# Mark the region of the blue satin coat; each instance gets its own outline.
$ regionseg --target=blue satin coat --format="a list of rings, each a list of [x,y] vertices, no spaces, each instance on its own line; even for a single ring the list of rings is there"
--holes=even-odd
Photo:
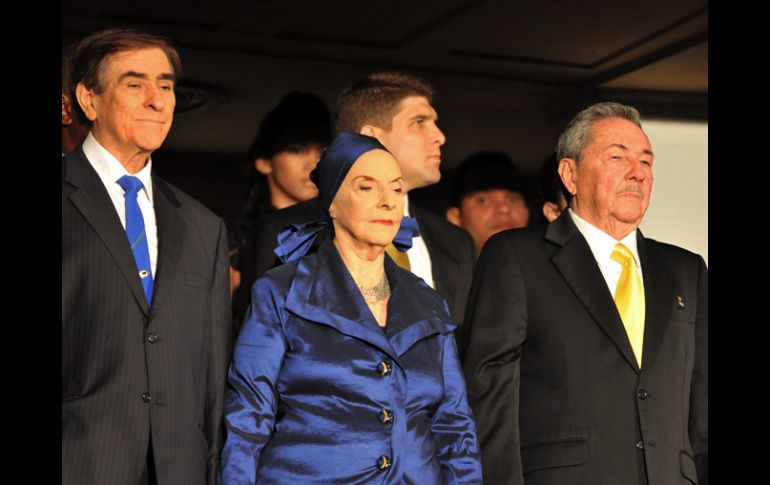
[[[332,483],[346,484],[371,483],[404,484],[481,483],[481,469],[475,425],[468,403],[446,303],[443,298],[414,275],[397,267],[386,255],[385,268],[391,287],[386,330],[378,326],[333,244],[328,240],[314,253],[270,271],[252,286],[252,305],[236,344],[229,372],[225,403],[226,441],[222,456],[222,484],[279,483],[283,484]],[[390,460],[390,467],[379,469],[383,455]],[[383,410],[391,412],[393,419],[385,423]]]

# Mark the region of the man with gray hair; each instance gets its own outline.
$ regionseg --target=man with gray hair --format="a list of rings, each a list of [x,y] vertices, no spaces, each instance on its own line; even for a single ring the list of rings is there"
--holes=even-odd
[[[499,233],[489,240],[480,255],[470,293],[465,325],[469,343],[464,365],[470,403],[476,416],[485,483],[520,484],[662,485],[708,483],[708,279],[706,266],[700,255],[644,237],[638,229],[650,201],[653,153],[635,108],[615,103],[599,103],[580,112],[569,124],[558,141],[559,176],[572,197],[569,208],[548,225]]]

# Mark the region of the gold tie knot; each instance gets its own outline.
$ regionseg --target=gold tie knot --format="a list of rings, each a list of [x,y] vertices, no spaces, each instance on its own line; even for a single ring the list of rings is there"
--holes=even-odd
[[[611,259],[619,263],[625,267],[631,264],[634,260],[633,256],[630,250],[625,245],[621,243],[617,243],[611,255]]]
[[[386,251],[393,261],[400,267],[408,271],[411,271],[411,267],[409,258],[407,253],[399,251],[394,245],[393,242],[386,247]]]

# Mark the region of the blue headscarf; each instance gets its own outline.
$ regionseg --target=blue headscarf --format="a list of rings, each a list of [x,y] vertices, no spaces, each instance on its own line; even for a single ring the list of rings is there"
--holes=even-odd
[[[324,219],[303,224],[289,224],[278,234],[278,245],[273,252],[285,263],[298,259],[307,253],[320,232],[331,227],[331,219],[328,215],[328,211],[339,188],[353,165],[363,154],[376,149],[390,152],[375,138],[350,132],[345,132],[338,135],[330,145],[317,165],[309,176],[319,189],[319,201],[326,214]],[[401,251],[405,251],[412,246],[412,238],[420,235],[416,220],[404,217],[393,243]]]

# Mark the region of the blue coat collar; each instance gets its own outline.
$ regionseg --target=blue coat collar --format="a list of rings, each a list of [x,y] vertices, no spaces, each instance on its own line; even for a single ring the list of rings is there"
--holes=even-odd
[[[297,262],[297,268],[286,298],[286,310],[309,321],[330,326],[342,333],[375,345],[395,360],[420,340],[436,334],[448,334],[454,329],[445,301],[422,281],[411,273],[400,268],[386,255],[385,260],[385,269],[391,289],[391,295],[388,306],[387,333],[378,326],[358,288],[334,245],[327,238],[316,252],[306,256]]]

